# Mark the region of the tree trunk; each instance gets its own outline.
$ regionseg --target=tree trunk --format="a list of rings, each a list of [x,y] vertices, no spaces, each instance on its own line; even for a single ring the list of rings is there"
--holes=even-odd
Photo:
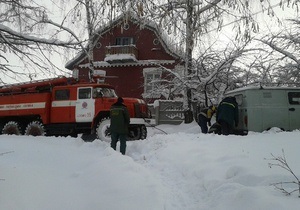
[[[185,123],[189,123],[193,121],[193,116],[191,103],[192,99],[192,93],[191,88],[189,82],[190,78],[189,78],[192,72],[192,55],[194,43],[193,36],[193,30],[192,26],[193,20],[193,0],[187,0],[187,10],[186,29],[186,54],[185,63],[185,75],[188,79],[188,81],[185,88],[186,88],[186,102],[185,100],[186,106]]]
[[[89,39],[88,54],[89,66],[89,76],[90,82],[93,78],[94,71],[93,56],[93,26],[91,22],[91,9],[92,5],[90,4],[90,0],[85,0],[86,9],[87,23],[88,33]]]

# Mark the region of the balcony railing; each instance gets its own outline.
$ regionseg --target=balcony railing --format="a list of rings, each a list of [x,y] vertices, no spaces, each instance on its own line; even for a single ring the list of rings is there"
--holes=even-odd
[[[138,51],[135,45],[117,45],[113,46],[107,46],[106,49],[106,56],[105,61],[109,63],[119,63],[132,62],[136,62],[138,58]]]

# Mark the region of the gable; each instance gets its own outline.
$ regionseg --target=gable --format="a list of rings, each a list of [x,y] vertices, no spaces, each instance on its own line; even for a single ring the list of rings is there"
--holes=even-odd
[[[155,24],[149,21],[146,23],[142,23],[132,16],[127,19],[123,15],[114,21],[98,30],[97,34],[94,38],[95,42],[95,45],[93,50],[95,55],[106,53],[104,47],[116,45],[116,38],[127,37],[135,36],[135,42],[138,46],[137,47],[141,53],[139,56],[142,61],[147,56],[142,53],[147,53],[143,48],[146,47],[151,47],[150,52],[148,48],[148,56],[153,52],[153,54],[158,53],[156,57],[154,56],[152,60],[163,60],[166,53],[170,58],[166,60],[178,60],[181,58],[178,53],[176,53],[171,44],[172,40],[165,35],[155,27]],[[71,70],[77,65],[83,62],[87,57],[85,53],[81,52],[73,59],[68,62],[65,66],[66,68]],[[99,55],[99,59],[93,59],[96,61],[104,61],[104,58]]]

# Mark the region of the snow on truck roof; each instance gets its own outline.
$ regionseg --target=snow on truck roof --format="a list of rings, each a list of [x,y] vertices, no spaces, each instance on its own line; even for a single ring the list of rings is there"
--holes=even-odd
[[[226,95],[230,95],[232,94],[241,92],[251,90],[299,90],[300,92],[300,87],[277,87],[261,86],[246,86],[248,87],[243,87],[232,90],[229,91],[224,94]]]

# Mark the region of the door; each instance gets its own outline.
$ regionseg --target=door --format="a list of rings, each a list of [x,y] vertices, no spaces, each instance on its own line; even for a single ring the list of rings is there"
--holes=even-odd
[[[292,91],[288,91],[287,95],[288,97],[288,102],[289,120],[289,130],[291,130],[300,129],[300,92]]]
[[[75,119],[74,113],[75,101],[71,99],[71,93],[70,88],[66,87],[55,87],[53,91],[51,108],[50,121],[52,123],[67,123],[74,122],[74,117]]]
[[[286,93],[284,90],[276,89],[262,89],[261,92],[262,93],[261,97],[261,105],[262,125],[263,123],[262,131],[275,127],[285,130],[288,130],[289,126],[289,114],[288,110],[286,97]]]
[[[95,99],[92,98],[92,88],[90,87],[81,87],[77,89],[77,98],[75,111],[76,113],[76,122],[92,122],[95,112]]]

